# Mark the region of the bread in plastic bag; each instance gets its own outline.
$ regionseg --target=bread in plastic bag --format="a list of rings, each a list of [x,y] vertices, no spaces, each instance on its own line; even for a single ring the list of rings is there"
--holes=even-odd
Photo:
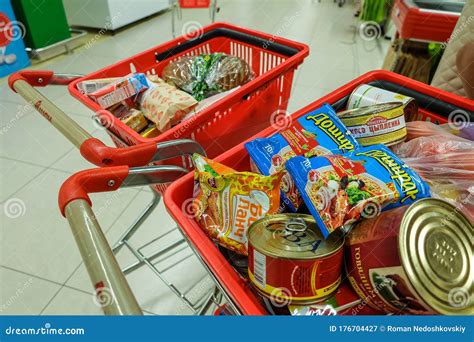
[[[165,81],[171,83],[190,94],[198,101],[218,93],[223,92],[244,84],[253,79],[254,74],[250,66],[241,58],[220,53],[204,54],[197,56],[183,56],[174,61],[170,62],[163,70],[162,77]]]

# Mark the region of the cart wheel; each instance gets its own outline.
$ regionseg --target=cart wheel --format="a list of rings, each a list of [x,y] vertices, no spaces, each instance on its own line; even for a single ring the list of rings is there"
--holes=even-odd
[[[220,7],[217,7],[216,9],[216,13],[219,13],[220,11]]]
[[[338,7],[342,7],[343,5],[343,3],[338,3]]]

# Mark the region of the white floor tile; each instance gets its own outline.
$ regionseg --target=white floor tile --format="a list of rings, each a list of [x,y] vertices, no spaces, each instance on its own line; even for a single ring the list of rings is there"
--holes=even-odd
[[[54,298],[43,311],[41,315],[103,315],[100,305],[95,301],[92,295],[66,287],[62,287],[58,294]]]
[[[51,170],[47,170],[24,187],[5,202],[1,215],[2,224],[0,228],[2,239],[2,247],[0,257],[0,264],[61,283],[67,279],[82,261],[66,219],[62,217],[57,206],[58,190],[69,174]],[[103,228],[107,229],[128,204],[131,199],[131,190],[122,190],[117,192],[102,194],[95,194],[91,196],[97,217]]]
[[[2,267],[0,267],[0,282],[1,286],[0,295],[0,315],[38,315],[50,300],[62,286],[38,278]]]
[[[2,158],[0,158],[0,172],[1,176],[0,181],[0,202],[2,203],[9,198],[23,186],[30,181],[39,175],[45,168],[18,161]]]

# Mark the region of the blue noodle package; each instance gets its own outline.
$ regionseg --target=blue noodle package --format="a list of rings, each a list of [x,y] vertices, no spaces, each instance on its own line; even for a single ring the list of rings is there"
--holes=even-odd
[[[298,157],[293,158],[286,163],[286,169],[293,179],[308,209],[315,218],[324,236],[327,237],[330,233],[344,225],[350,224],[362,218],[374,217],[384,210],[410,204],[417,200],[431,196],[429,187],[414,170],[410,168],[384,145],[373,145],[340,155],[332,155],[312,158]]]
[[[289,127],[268,138],[259,138],[244,144],[251,158],[252,170],[267,176],[283,170],[283,176],[281,184],[282,193],[281,198],[286,208],[290,211],[296,212],[302,200],[291,178],[284,169],[286,161],[295,156],[302,156],[309,157],[326,155],[351,151],[358,147],[357,141],[352,137],[347,129],[338,118],[333,108],[328,104],[324,104],[319,108],[293,121]]]

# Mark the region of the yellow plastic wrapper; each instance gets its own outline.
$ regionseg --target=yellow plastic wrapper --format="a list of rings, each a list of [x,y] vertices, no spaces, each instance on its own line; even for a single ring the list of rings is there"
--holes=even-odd
[[[247,231],[250,225],[257,220],[267,215],[276,213],[279,207],[281,173],[265,176],[249,172],[238,172],[230,168],[199,155],[194,155],[193,159],[196,167],[195,178],[197,186],[197,195],[194,200],[195,218],[210,237],[222,246],[242,255],[247,255]]]

